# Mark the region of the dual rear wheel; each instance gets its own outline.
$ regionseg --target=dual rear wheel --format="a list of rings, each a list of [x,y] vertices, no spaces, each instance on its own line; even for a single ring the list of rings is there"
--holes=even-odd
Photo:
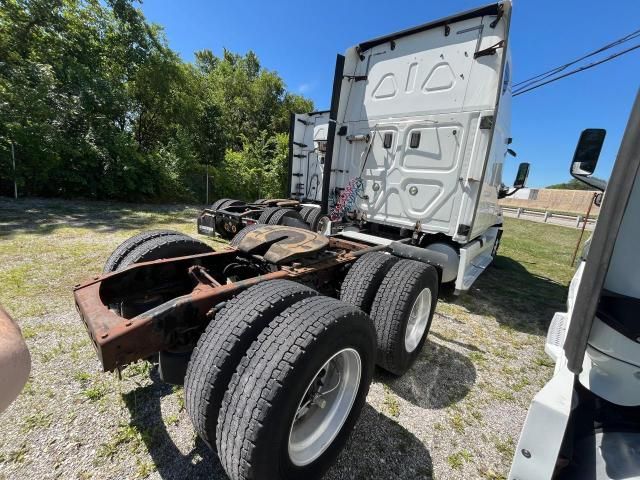
[[[185,380],[186,408],[199,435],[211,446],[216,448],[222,465],[231,479],[296,479],[319,478],[330,466],[345,442],[362,409],[372,379],[376,350],[376,336],[373,324],[364,312],[346,303],[320,295],[312,289],[288,280],[275,280],[261,283],[240,293],[219,312],[201,337],[191,359]]]
[[[340,298],[369,314],[375,326],[377,338],[377,364],[384,369],[396,375],[401,375],[407,371],[416,360],[426,340],[434,313],[438,295],[439,275],[433,266],[415,260],[401,259],[381,252],[373,252],[364,255],[356,261],[347,274],[342,285]]]
[[[283,225],[289,219],[295,219],[302,225],[306,224],[312,231],[319,233],[327,233],[328,228],[329,217],[322,213],[321,209],[316,207],[304,207],[299,211],[291,208],[275,207],[267,207],[262,213],[257,222],[261,224],[278,225]]]
[[[322,296],[308,287],[288,280],[263,282],[246,290],[228,302],[206,329],[194,351],[185,380],[186,407],[198,433],[218,454],[223,467],[232,480],[259,479],[297,479],[320,478],[341,450],[363,407],[372,378],[374,363],[397,375],[404,373],[416,359],[426,339],[437,299],[438,275],[434,268],[420,262],[399,259],[382,253],[364,255],[355,263],[343,283],[341,301]]]
[[[438,295],[438,274],[430,265],[377,252],[364,255],[354,263],[343,282],[340,300],[319,295],[315,290],[290,280],[277,280],[258,283],[228,301],[206,328],[191,356],[185,378],[186,408],[198,434],[212,448],[216,449],[223,467],[232,480],[259,479],[309,479],[321,477],[341,450],[363,407],[372,378],[375,363],[397,375],[404,373],[416,359],[426,339]],[[183,234],[164,230],[144,233],[131,238],[116,249],[105,265],[105,272],[115,271],[139,262],[212,251],[209,246]]]

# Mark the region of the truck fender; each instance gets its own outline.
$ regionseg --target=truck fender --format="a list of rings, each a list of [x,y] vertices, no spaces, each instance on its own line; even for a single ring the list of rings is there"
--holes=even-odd
[[[399,257],[415,260],[430,264],[437,268],[440,274],[442,283],[446,283],[455,280],[458,271],[459,257],[455,249],[451,246],[444,243],[435,243],[425,247],[418,247],[398,242],[392,242],[390,245],[391,252],[395,255]]]

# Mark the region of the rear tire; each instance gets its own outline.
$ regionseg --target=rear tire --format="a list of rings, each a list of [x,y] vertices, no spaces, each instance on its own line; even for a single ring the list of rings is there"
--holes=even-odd
[[[140,245],[129,253],[121,262],[116,269],[119,271],[133,264],[167,258],[171,258],[213,252],[213,248],[202,242],[186,235],[180,234],[173,234],[152,239]]]
[[[188,366],[185,381],[186,409],[198,434],[210,447],[214,448],[217,422],[221,403],[230,381],[243,356],[260,333],[274,318],[291,305],[305,298],[318,295],[315,291],[298,283],[287,280],[274,280],[260,283],[242,292],[227,303],[209,324],[197,343]]]
[[[285,218],[291,218],[296,219],[303,223],[304,222],[300,214],[296,210],[290,209],[281,208],[281,209],[273,214],[269,219],[267,223],[270,225],[281,225]]]
[[[156,238],[171,235],[180,235],[180,232],[169,230],[153,230],[140,233],[128,239],[117,247],[106,261],[103,269],[103,273],[110,273],[116,271],[124,258],[135,249],[144,243]]]
[[[310,227],[313,232],[320,233],[319,231],[323,225],[323,223],[329,220],[328,216],[321,213],[323,212],[319,208],[309,214],[306,221]]]
[[[217,211],[224,203],[234,200],[232,199],[227,198],[223,198],[216,201],[210,206],[210,210]]]
[[[435,268],[425,263],[405,259],[397,262],[389,271],[384,278],[376,295],[371,308],[371,316],[376,328],[378,349],[377,362],[379,366],[396,375],[401,375],[409,369],[419,354],[427,337],[437,302],[439,277]]]
[[[239,231],[233,238],[230,242],[230,246],[237,247],[246,236],[247,234],[263,225],[255,223],[257,224],[248,225]]]
[[[352,306],[328,297],[311,297],[294,304],[273,320],[262,332],[243,358],[224,397],[218,421],[216,443],[221,463],[231,480],[266,479],[308,480],[321,478],[340,452],[363,407],[373,374],[375,353],[375,331],[367,315]],[[311,426],[320,436],[302,449],[305,425]],[[321,420],[324,411],[332,415],[325,428]],[[326,410],[314,402],[318,397],[325,401]]]
[[[348,272],[342,284],[340,296],[341,300],[359,308],[366,313],[370,313],[372,304],[377,291],[382,281],[389,270],[399,259],[391,255],[379,252],[372,252],[364,255],[357,260]]]
[[[263,224],[267,224],[270,218],[277,212],[282,209],[279,207],[267,207],[262,213],[258,219],[258,223]]]
[[[304,207],[300,210],[300,214],[302,218],[306,223],[308,220],[309,215],[315,210],[319,210],[319,208],[306,206],[308,207]]]

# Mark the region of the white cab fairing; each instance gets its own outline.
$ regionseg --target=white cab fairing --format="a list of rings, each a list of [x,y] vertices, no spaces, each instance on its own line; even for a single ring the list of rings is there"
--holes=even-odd
[[[294,123],[291,141],[292,159],[291,157],[290,194],[291,198],[302,201],[320,202],[322,194],[324,160],[328,130],[329,112],[325,111],[300,114],[296,114],[293,119]]]
[[[291,198],[305,202],[318,203],[329,212],[356,188],[356,195],[349,198],[349,212],[336,210],[336,218],[348,212],[368,232],[382,232],[405,235],[408,230],[418,236],[416,243],[426,249],[445,250],[451,260],[443,271],[442,282],[454,282],[457,293],[467,290],[492,261],[501,232],[502,217],[498,202],[504,163],[510,138],[512,68],[508,43],[511,1],[504,1],[359,44],[337,58],[331,111],[296,115],[292,122],[290,180]]]
[[[446,28],[442,26],[424,30],[373,46],[363,52],[359,46],[347,50],[337,120],[337,131],[346,130],[345,134],[335,136],[330,190],[343,189],[352,178],[361,177],[364,184],[364,194],[357,207],[366,214],[367,220],[391,226],[413,228],[419,221],[423,232],[444,233],[462,244],[500,222],[497,196],[509,134],[510,108],[510,64],[506,50],[511,4],[504,2],[504,15],[496,22],[496,15],[486,15],[454,21]],[[371,142],[353,140],[367,135],[374,137]],[[497,47],[489,54],[476,56],[489,47]]]

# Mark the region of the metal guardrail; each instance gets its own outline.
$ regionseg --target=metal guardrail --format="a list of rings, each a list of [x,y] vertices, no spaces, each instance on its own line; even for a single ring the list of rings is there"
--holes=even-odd
[[[542,217],[545,224],[549,218],[557,218],[576,222],[574,227],[579,228],[584,221],[584,215],[577,214],[575,215],[555,213],[555,212],[548,211],[533,210],[520,207],[513,207],[501,206],[502,210],[508,212],[515,213],[516,218],[520,218],[522,214]],[[591,217],[587,219],[587,225],[594,225],[597,219]]]

